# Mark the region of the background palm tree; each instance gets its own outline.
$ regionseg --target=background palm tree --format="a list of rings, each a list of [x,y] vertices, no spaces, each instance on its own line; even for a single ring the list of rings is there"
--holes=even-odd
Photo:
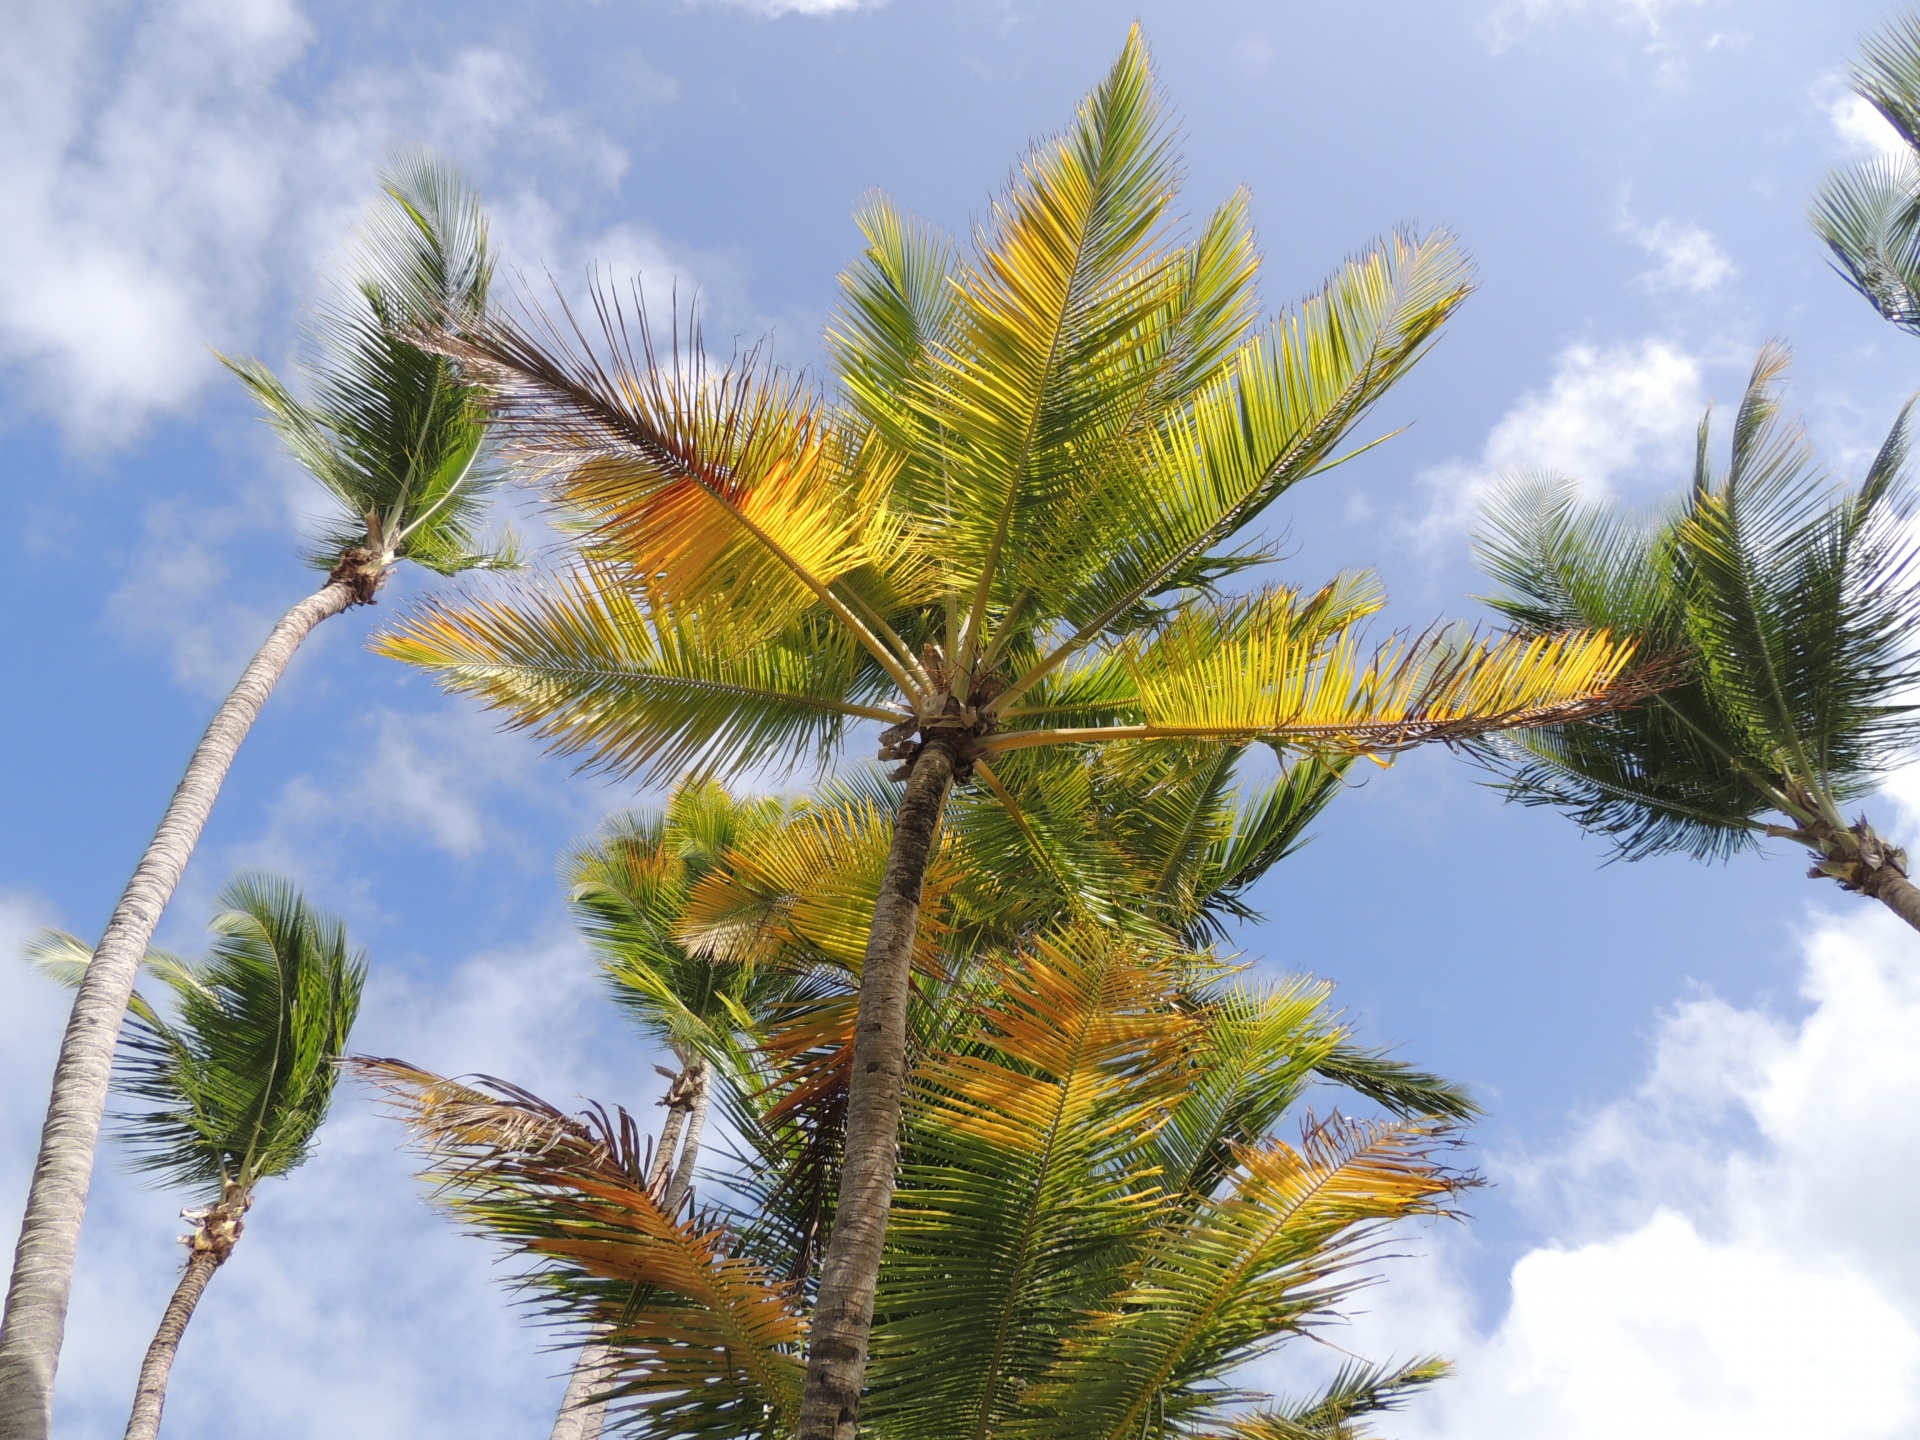
[[[1909,12],[1863,43],[1860,58],[1851,71],[1852,88],[1878,110],[1910,150],[1834,171],[1817,195],[1810,210],[1813,227],[1829,247],[1839,272],[1890,321],[1912,334],[1920,334],[1920,14]]]
[[[1479,545],[1483,567],[1503,588],[1489,602],[1522,629],[1551,633],[1569,624],[1607,626],[1683,667],[1684,680],[1637,707],[1567,726],[1543,728],[1485,748],[1514,799],[1559,807],[1632,859],[1671,851],[1720,859],[1776,835],[1806,844],[1816,860],[1810,874],[1876,899],[1920,929],[1920,891],[1907,878],[1907,858],[1861,817],[1849,824],[1843,812],[1913,753],[1920,727],[1911,699],[1920,674],[1920,558],[1913,533],[1905,411],[1857,488],[1838,488],[1818,466],[1801,428],[1782,415],[1779,385],[1787,354],[1773,346],[1761,353],[1734,425],[1729,466],[1715,470],[1704,421],[1692,490],[1678,503],[1648,519],[1579,504],[1571,484],[1533,481],[1509,489],[1489,507]]]
[[[659,814],[628,814],[612,818],[593,841],[568,857],[561,867],[577,922],[600,962],[616,1002],[675,1056],[677,1069],[657,1067],[670,1083],[661,1103],[667,1111],[647,1169],[647,1186],[665,1214],[677,1217],[690,1192],[711,1100],[711,1053],[723,1056],[744,1069],[747,1057],[738,1053],[752,1016],[794,991],[792,972],[784,968],[718,963],[712,953],[691,949],[681,936],[689,895],[722,864],[729,849],[780,823],[786,808],[775,799],[736,801],[716,784],[682,786]],[[594,1440],[602,1431],[606,1406],[601,1396],[618,1368],[610,1347],[591,1339],[582,1345],[551,1433],[551,1440]]]
[[[223,889],[211,927],[217,938],[206,961],[188,962],[164,955],[148,957],[147,970],[173,993],[170,1016],[135,992],[117,1064],[115,1090],[146,1105],[125,1117],[123,1136],[135,1151],[137,1167],[194,1192],[202,1205],[182,1212],[192,1223],[185,1268],[143,1361],[126,1431],[127,1440],[152,1440],[158,1432],[169,1376],[181,1338],[213,1274],[231,1256],[260,1181],[289,1174],[307,1160],[328,1107],[364,986],[365,958],[350,952],[342,923],[309,907],[288,881],[248,875]],[[77,987],[93,962],[88,947],[71,935],[48,931],[28,951],[40,968]]]
[[[1288,1404],[1240,1387],[1234,1377],[1249,1360],[1336,1316],[1387,1222],[1442,1210],[1465,1180],[1438,1162],[1447,1127],[1418,1113],[1378,1122],[1309,1121],[1296,1144],[1275,1133],[1344,1033],[1326,1012],[1327,987],[1303,982],[1259,987],[1204,957],[1109,930],[1076,924],[924,997],[896,1213],[882,1279],[865,1429],[893,1440],[952,1435],[1127,1439],[1178,1434],[1359,1440],[1363,1417],[1445,1373],[1439,1361],[1349,1368],[1327,1391]],[[815,1074],[777,1014],[753,1071],[721,1076],[745,1151],[706,1212],[671,1216],[637,1177],[645,1163],[624,1112],[568,1116],[507,1084],[460,1085],[394,1061],[357,1062],[414,1128],[439,1194],[463,1221],[530,1263],[521,1280],[547,1319],[601,1336],[616,1360],[611,1392],[623,1424],[660,1437],[790,1437],[799,1422],[812,1209],[811,1146],[789,1133]]]
[[[644,322],[601,293],[594,339],[569,321],[487,319],[429,338],[487,383],[496,417],[584,530],[577,566],[549,582],[470,604],[429,606],[380,644],[572,751],[623,774],[721,773],[835,750],[851,721],[874,720],[905,784],[864,952],[842,1189],[814,1316],[802,1440],[851,1440],[894,1173],[907,1065],[908,976],[924,878],[953,785],[973,779],[997,794],[1008,759],[1044,747],[1101,743],[1196,748],[1257,740],[1329,754],[1377,753],[1605,708],[1629,651],[1601,635],[1486,643],[1443,632],[1365,654],[1356,626],[1382,603],[1377,587],[1350,577],[1313,592],[1275,586],[1230,599],[1216,585],[1264,556],[1232,545],[1281,492],[1338,459],[1341,440],[1422,353],[1469,288],[1466,263],[1449,235],[1399,236],[1352,262],[1299,309],[1259,328],[1255,251],[1244,195],[1217,209],[1189,244],[1169,238],[1179,165],[1137,30],[1066,136],[1036,147],[980,232],[973,258],[881,201],[860,217],[869,248],[845,279],[846,307],[828,334],[841,388],[834,405],[752,360],[715,374],[693,353],[657,358]]]
[[[890,789],[854,779],[799,802],[732,801],[714,784],[683,785],[661,813],[618,816],[565,866],[579,916],[614,985],[615,1000],[679,1053],[700,1052],[744,1151],[716,1171],[739,1237],[711,1253],[755,1256],[790,1286],[791,1308],[803,1313],[816,1285],[819,1239],[832,1217],[851,1069],[859,942],[888,854]],[[1325,986],[1245,987],[1218,965],[1185,953],[1177,938],[1245,910],[1236,889],[1285,851],[1272,841],[1272,790],[1221,825],[1217,765],[1189,778],[1156,771],[1115,776],[1098,751],[1052,756],[1045,792],[1020,809],[962,806],[931,869],[928,918],[917,937],[912,1037],[923,1068],[971,1051],[962,1037],[1015,979],[1085,947],[1150,955],[1154,981],[1135,976],[1099,1004],[1161,986],[1152,1014],[1180,1034],[1195,1008],[1211,1017],[1206,1060],[1180,1072],[1191,1089],[1179,1119],[1188,1149],[1205,1150],[1274,1120],[1315,1076],[1356,1090],[1406,1116],[1464,1119],[1474,1108],[1454,1086],[1354,1044],[1341,1028],[1324,1022]],[[551,1183],[593,1185],[610,1173],[643,1178],[653,1215],[683,1225],[684,1191],[660,1198],[665,1141],[647,1155],[626,1118],[596,1110],[577,1123],[514,1087],[493,1081],[493,1095],[426,1077],[399,1062],[375,1062],[369,1074],[401,1091],[415,1120],[429,1093],[458,1102],[438,1115],[440,1144],[457,1129],[494,1158],[553,1156],[558,1149],[598,1170]],[[608,1309],[538,1290],[585,1343],[575,1378],[588,1402],[574,1412],[589,1429],[602,1423],[607,1397],[637,1394],[623,1316],[631,1305],[667,1303],[628,1274],[625,1299]],[[1019,1168],[1009,1156],[944,1157],[952,1116],[934,1117],[908,1145],[908,1173],[952,1177],[983,1164],[968,1203],[976,1212]],[[1157,1086],[1145,1082],[1126,1123],[1089,1140],[1115,1171],[1161,1173],[1166,1159],[1114,1147],[1154,1126]],[[1151,812],[1094,864],[1084,841],[1102,812]],[[661,1433],[699,1433],[731,1423],[720,1414],[671,1406],[654,1420]],[[1011,938],[1022,959],[975,960],[985,937]],[[1051,1214],[1019,1220],[1036,1246],[1065,1221]],[[1108,1072],[1104,1050],[1062,1084],[1082,1087]],[[1008,866],[1004,873],[968,873],[979,845]],[[1095,1120],[1078,1110],[1053,1122],[1074,1140]],[[1337,1404],[1357,1414],[1364,1377],[1355,1372]],[[888,1329],[901,1312],[887,1307],[878,1345],[913,1348]],[[1138,902],[1159,888],[1174,900],[1144,919]],[[1059,771],[1069,762],[1090,773],[1076,792]],[[1148,1021],[1134,1015],[1126,1044],[1140,1043]],[[1221,864],[1221,854],[1258,854],[1243,867]],[[984,1221],[974,1212],[961,1228],[980,1236]],[[1204,1190],[1216,1177],[1210,1169],[1190,1181]],[[953,1323],[978,1322],[979,1303]],[[1075,1024],[1108,1023],[1086,1010]],[[1038,817],[1009,828],[1009,813]],[[1367,1391],[1384,1403],[1394,1387]]]
[[[508,553],[479,547],[474,536],[496,475],[485,459],[483,416],[474,391],[445,360],[406,343],[394,331],[443,316],[477,316],[484,304],[492,266],[479,201],[452,172],[423,158],[404,163],[387,179],[385,197],[362,232],[360,268],[349,291],[314,316],[312,358],[303,367],[310,398],[301,400],[256,360],[228,361],[295,456],[326,490],[334,517],[309,554],[327,581],[280,620],[213,718],[116,908],[73,1005],[62,1044],[0,1329],[0,1438],[45,1440],[77,1242],[115,1047],[141,959],[197,841],[234,756],[296,649],[318,622],[372,599],[394,563],[406,558],[442,574],[502,563]]]

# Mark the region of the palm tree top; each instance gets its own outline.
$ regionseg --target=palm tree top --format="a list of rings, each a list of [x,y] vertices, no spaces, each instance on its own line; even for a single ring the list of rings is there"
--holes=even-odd
[[[221,891],[212,922],[215,944],[202,962],[151,953],[144,968],[172,994],[164,1011],[136,992],[116,1066],[115,1089],[146,1105],[122,1116],[121,1136],[136,1154],[136,1165],[166,1183],[205,1192],[213,1201],[250,1191],[259,1180],[283,1175],[303,1164],[329,1107],[336,1078],[334,1063],[344,1052],[365,981],[366,958],[350,950],[342,922],[309,906],[289,882],[270,875],[241,875]],[[90,949],[72,936],[48,931],[29,946],[28,960],[56,979],[75,986],[89,959]]]
[[[1768,346],[1760,355],[1734,422],[1726,468],[1716,465],[1705,420],[1690,489],[1648,517],[1580,503],[1571,481],[1521,481],[1494,499],[1478,544],[1484,569],[1502,588],[1489,602],[1526,632],[1601,625],[1688,660],[1688,678],[1641,707],[1505,743],[1499,757],[1516,798],[1568,808],[1584,826],[1609,836],[1628,858],[1677,850],[1707,859],[1753,845],[1783,816],[1796,839],[1806,826],[1847,828],[1843,807],[1865,795],[1920,746],[1920,716],[1911,699],[1920,671],[1920,545],[1915,541],[1907,411],[1903,411],[1858,485],[1842,485],[1818,462],[1801,425],[1784,411],[1781,380],[1788,358],[1784,347]]]
[[[517,563],[510,541],[487,545],[479,536],[491,493],[503,478],[488,452],[484,409],[478,393],[447,360],[417,347],[406,335],[427,324],[473,322],[485,311],[494,265],[480,198],[451,168],[420,153],[399,159],[382,178],[383,195],[358,232],[350,270],[338,292],[309,315],[307,354],[299,361],[304,399],[255,359],[227,359],[292,454],[329,494],[333,509],[309,555],[315,565],[354,580],[366,602],[394,560],[409,559],[441,574]]]
[[[659,354],[643,313],[603,288],[589,314],[453,317],[422,337],[484,383],[495,421],[519,460],[544,474],[583,532],[576,566],[495,597],[427,604],[377,643],[611,770],[660,776],[737,771],[775,754],[833,751],[851,720],[883,722],[882,759],[910,760],[929,742],[953,746],[962,775],[1018,748],[1101,739],[1206,744],[1275,737],[1315,749],[1388,751],[1469,728],[1531,723],[1595,701],[1624,666],[1629,650],[1599,635],[1463,644],[1441,633],[1365,652],[1354,627],[1382,601],[1365,582],[1220,597],[1212,582],[1248,560],[1237,539],[1288,487],[1341,460],[1346,436],[1429,346],[1470,287],[1468,263],[1451,235],[1400,233],[1346,264],[1316,295],[1262,326],[1255,284],[1259,265],[1245,196],[1234,195],[1185,240],[1174,235],[1179,162],[1138,28],[1067,134],[1035,147],[975,233],[971,254],[878,199],[861,212],[866,251],[843,278],[845,304],[827,334],[840,386],[832,400],[755,358],[714,370],[697,351]]]

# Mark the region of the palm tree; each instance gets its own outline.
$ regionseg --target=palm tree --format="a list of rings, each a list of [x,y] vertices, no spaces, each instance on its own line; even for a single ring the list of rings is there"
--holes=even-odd
[[[116,1042],[142,955],[183,872],[235,755],[295,651],[316,624],[353,606],[371,603],[392,565],[405,558],[443,575],[502,562],[506,553],[477,548],[475,534],[494,473],[483,450],[484,421],[473,390],[445,362],[395,337],[394,329],[444,315],[475,316],[484,303],[491,267],[482,212],[474,195],[450,172],[422,158],[397,168],[364,234],[362,267],[351,292],[315,317],[315,357],[305,369],[312,399],[298,400],[266,367],[251,359],[227,362],[263,408],[296,459],[321,483],[335,515],[310,553],[326,582],[278,622],[212,720],[115,910],[73,1006],[61,1050],[0,1330],[0,1438],[46,1440],[74,1257]]]
[[[1470,285],[1452,237],[1399,235],[1352,262],[1300,308],[1257,329],[1256,256],[1244,195],[1226,202],[1189,244],[1169,238],[1179,166],[1137,30],[1066,136],[1034,150],[980,232],[974,258],[880,201],[861,216],[869,248],[845,279],[846,306],[828,336],[841,391],[833,405],[753,358],[714,373],[692,347],[659,357],[644,319],[602,292],[594,340],[575,321],[486,319],[427,337],[488,385],[494,416],[582,529],[577,565],[547,582],[464,604],[429,605],[379,642],[383,652],[421,666],[569,751],[623,775],[722,774],[836,751],[850,723],[873,720],[903,783],[885,876],[866,938],[842,1191],[814,1315],[802,1440],[851,1440],[894,1175],[905,1082],[908,974],[925,873],[955,784],[1004,789],[1003,766],[1039,747],[1103,744],[1142,750],[1267,742],[1297,750],[1389,755],[1417,743],[1560,719],[1612,705],[1628,649],[1601,635],[1489,642],[1441,631],[1364,654],[1357,626],[1382,603],[1377,587],[1352,578],[1311,593],[1277,586],[1229,597],[1217,587],[1264,555],[1230,546],[1283,491],[1340,459],[1340,442],[1426,349]]]
[[[711,953],[688,947],[681,929],[690,894],[721,865],[728,851],[785,818],[779,801],[736,801],[716,784],[681,787],[659,815],[629,814],[609,819],[593,842],[570,855],[562,867],[575,917],[609,980],[615,1001],[676,1056],[678,1068],[660,1071],[670,1083],[661,1103],[667,1111],[646,1172],[646,1185],[667,1215],[678,1215],[690,1193],[711,1098],[710,1052],[743,1064],[740,1020],[793,993],[791,973],[779,968],[718,963]],[[596,1339],[582,1344],[550,1440],[595,1440],[604,1425],[605,1401],[600,1396],[614,1374],[615,1354]]]
[[[1865,41],[1851,77],[1854,90],[1875,107],[1908,146],[1910,151],[1833,171],[1813,202],[1810,216],[1816,232],[1828,244],[1839,272],[1888,320],[1912,334],[1920,334],[1920,13],[1908,13]]]
[[[1703,422],[1693,486],[1684,499],[1649,520],[1580,504],[1569,484],[1530,482],[1510,489],[1489,508],[1479,544],[1483,567],[1504,588],[1490,602],[1524,631],[1552,632],[1567,624],[1608,626],[1683,668],[1684,680],[1637,709],[1529,733],[1487,750],[1516,800],[1559,807],[1630,859],[1671,852],[1723,859],[1772,835],[1808,845],[1815,863],[1809,874],[1879,900],[1920,929],[1920,891],[1907,878],[1907,859],[1862,817],[1848,823],[1844,808],[1872,791],[1886,772],[1912,755],[1920,730],[1910,695],[1920,676],[1920,552],[1913,538],[1905,411],[1857,488],[1837,488],[1818,466],[1801,429],[1782,415],[1779,378],[1788,356],[1770,346],[1760,355],[1734,425],[1730,465],[1717,473]]]
[[[246,875],[220,893],[211,927],[217,938],[206,961],[196,963],[149,955],[147,969],[173,993],[171,1019],[135,991],[115,1081],[117,1092],[147,1105],[126,1117],[125,1137],[135,1151],[137,1167],[197,1193],[203,1204],[182,1212],[192,1225],[185,1268],[143,1361],[125,1440],[152,1440],[158,1432],[169,1376],[181,1338],[214,1273],[232,1254],[261,1181],[287,1175],[304,1163],[326,1114],[364,986],[365,957],[351,953],[341,921],[311,909],[286,880]],[[49,931],[30,948],[30,959],[77,987],[96,960],[76,937]]]
[[[1276,1133],[1324,1061],[1347,1037],[1326,1011],[1328,987],[1300,981],[1260,987],[1206,957],[1108,929],[1072,923],[922,999],[921,1048],[907,1108],[900,1194],[883,1270],[865,1429],[888,1440],[1039,1435],[1074,1440],[1209,1435],[1247,1440],[1361,1440],[1363,1418],[1445,1373],[1439,1361],[1349,1368],[1321,1395],[1280,1403],[1233,1383],[1246,1362],[1335,1318],[1391,1221],[1441,1211],[1466,1180],[1438,1163],[1447,1125],[1419,1112],[1373,1123],[1309,1119],[1296,1145]],[[735,1198],[691,1216],[668,1213],[638,1177],[646,1159],[624,1114],[571,1116],[499,1081],[464,1086],[394,1061],[356,1062],[413,1128],[439,1194],[465,1223],[529,1263],[520,1280],[548,1319],[601,1336],[616,1359],[612,1397],[636,1431],[674,1437],[788,1437],[800,1422],[808,1248],[815,1221],[790,1099],[814,1080],[783,1034],[801,1022],[773,1014],[751,1070],[720,1077],[746,1151],[729,1183]],[[1460,1112],[1459,1094],[1434,1085],[1425,1094]]]

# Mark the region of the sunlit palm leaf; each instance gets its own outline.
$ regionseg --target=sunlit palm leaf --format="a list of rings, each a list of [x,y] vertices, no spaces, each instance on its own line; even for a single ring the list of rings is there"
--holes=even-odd
[[[512,598],[428,603],[375,642],[376,651],[428,670],[449,690],[469,694],[506,713],[510,724],[531,729],[561,754],[584,753],[590,763],[612,771],[662,778],[732,774],[807,746],[822,753],[836,744],[848,718],[893,719],[892,713],[854,699],[875,689],[871,668],[843,630],[822,626],[793,631],[770,641],[739,637],[721,620],[695,620],[641,608],[619,584],[592,582],[586,571],[516,587]]]
[[[876,1335],[873,1423],[903,1432],[982,1436],[998,1432],[1026,1385],[1051,1356],[1060,1334],[1098,1295],[1102,1256],[1112,1270],[1150,1220],[1155,1198],[1138,1149],[1168,1103],[1192,1028],[1165,1005],[1178,959],[1088,928],[1042,942],[1002,969],[994,1000],[981,1018],[976,1047],[927,1059],[917,1074],[914,1130],[896,1203],[880,1303],[886,1321]]]
[[[1074,1415],[1078,1433],[1107,1440],[1131,1440],[1149,1416],[1162,1425],[1176,1425],[1219,1404],[1222,1377],[1293,1329],[1308,1326],[1350,1288],[1379,1223],[1441,1209],[1458,1184],[1434,1159],[1435,1129],[1415,1121],[1380,1125],[1332,1122],[1308,1129],[1298,1149],[1275,1140],[1243,1151],[1230,1189],[1182,1231],[1155,1245],[1140,1264],[1135,1285],[1093,1332],[1075,1340],[1050,1377],[1034,1388],[1028,1404],[1040,1416]],[[1038,1420],[1019,1433],[1050,1434],[1057,1420]]]

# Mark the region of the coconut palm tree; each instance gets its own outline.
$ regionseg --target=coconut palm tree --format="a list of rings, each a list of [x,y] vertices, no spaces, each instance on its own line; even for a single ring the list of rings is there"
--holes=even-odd
[[[194,1191],[203,1204],[182,1212],[192,1225],[186,1265],[143,1361],[125,1434],[128,1440],[152,1440],[157,1435],[172,1366],[183,1334],[214,1274],[232,1254],[261,1181],[289,1174],[306,1161],[330,1105],[340,1059],[358,1011],[365,975],[365,957],[350,952],[341,921],[312,909],[286,880],[244,875],[223,889],[211,927],[217,937],[207,960],[189,963],[166,955],[148,956],[147,970],[172,992],[171,1013],[164,1013],[135,991],[114,1077],[117,1093],[145,1104],[125,1117],[124,1134],[141,1168],[166,1184]],[[28,951],[42,969],[77,987],[98,958],[74,936],[48,931]]]
[[[1287,1404],[1235,1383],[1246,1362],[1335,1318],[1387,1223],[1442,1210],[1465,1180],[1438,1162],[1446,1125],[1416,1113],[1376,1123],[1309,1119],[1297,1145],[1277,1135],[1322,1061],[1347,1039],[1325,1010],[1328,987],[1302,982],[1260,987],[1207,958],[1110,929],[1074,924],[922,997],[924,1034],[907,1109],[900,1194],[882,1276],[865,1430],[892,1440],[961,1435],[1120,1440],[1190,1434],[1265,1440],[1360,1440],[1364,1418],[1445,1372],[1439,1361],[1349,1368],[1323,1393]],[[755,1051],[752,1071],[721,1076],[745,1151],[729,1180],[733,1197],[694,1216],[668,1213],[638,1177],[646,1159],[624,1114],[571,1116],[498,1081],[465,1086],[393,1061],[357,1062],[413,1128],[440,1196],[465,1223],[527,1262],[520,1281],[548,1319],[601,1336],[614,1357],[612,1401],[635,1432],[674,1437],[788,1437],[799,1425],[813,1189],[798,1171],[807,1147],[792,1143],[790,1096],[813,1082],[769,1017],[774,1043]]]
[[[1920,334],[1920,13],[1909,12],[1866,40],[1851,76],[1853,89],[1885,118],[1909,150],[1833,171],[1810,207],[1813,227],[1831,250],[1837,269],[1886,319],[1912,334]]]
[[[1525,482],[1495,499],[1479,544],[1483,567],[1502,588],[1490,602],[1523,631],[1553,632],[1570,623],[1608,626],[1682,666],[1685,679],[1638,708],[1527,734],[1486,750],[1516,800],[1559,807],[1630,859],[1671,852],[1721,859],[1777,836],[1809,846],[1813,876],[1876,899],[1920,929],[1920,891],[1907,878],[1907,859],[1861,816],[1849,824],[1845,811],[1914,751],[1920,728],[1910,695],[1920,676],[1920,555],[1912,532],[1907,417],[1904,411],[1857,487],[1837,487],[1819,466],[1799,426],[1783,415],[1779,381],[1787,353],[1769,346],[1760,355],[1733,428],[1730,464],[1715,468],[1704,421],[1692,489],[1682,500],[1648,519],[1581,504],[1568,483]]]
[[[781,822],[786,808],[774,800],[735,801],[717,784],[681,786],[660,814],[623,814],[608,821],[594,840],[568,857],[562,868],[577,923],[599,960],[616,1002],[676,1057],[677,1069],[659,1071],[670,1082],[661,1103],[667,1110],[645,1179],[666,1214],[677,1216],[690,1193],[711,1098],[711,1052],[743,1066],[743,1021],[794,993],[793,973],[786,968],[718,963],[711,951],[688,945],[682,925],[690,893],[718,868],[732,848]],[[605,1345],[591,1339],[581,1346],[550,1440],[595,1440],[604,1426],[605,1402],[599,1397],[612,1378],[615,1356]]]
[[[753,358],[716,373],[693,346],[659,356],[643,317],[601,292],[593,335],[571,319],[493,317],[426,337],[487,385],[495,418],[582,528],[577,565],[548,581],[463,604],[428,605],[378,645],[607,770],[656,778],[732,772],[834,752],[852,723],[872,720],[904,786],[865,951],[842,1190],[814,1314],[802,1440],[851,1440],[894,1173],[906,1070],[907,982],[925,872],[957,783],[997,792],[1012,758],[1043,747],[1122,744],[1136,751],[1264,740],[1299,752],[1391,754],[1414,744],[1581,714],[1613,704],[1628,649],[1596,634],[1510,642],[1439,632],[1365,653],[1357,626],[1382,603],[1377,587],[1353,578],[1310,592],[1277,585],[1230,597],[1219,587],[1264,555],[1235,542],[1291,484],[1340,460],[1342,440],[1426,349],[1469,288],[1466,263],[1450,236],[1401,234],[1348,264],[1316,296],[1266,327],[1257,325],[1256,256],[1244,195],[1226,202],[1187,244],[1170,235],[1179,165],[1137,30],[1066,136],[1035,148],[979,232],[973,257],[880,201],[860,217],[869,247],[845,279],[846,306],[828,335],[840,386],[833,404]]]
[[[474,392],[445,361],[396,338],[395,329],[444,315],[473,316],[482,308],[491,271],[484,218],[474,195],[448,170],[421,158],[397,167],[363,233],[359,269],[350,290],[316,315],[304,401],[255,360],[228,361],[297,459],[321,485],[332,513],[309,556],[326,581],[281,618],[216,713],[115,909],[76,999],[60,1053],[0,1331],[0,1435],[7,1440],[45,1440],[77,1241],[116,1041],[141,958],[188,861],[234,756],[294,653],[316,624],[351,607],[371,603],[390,569],[403,558],[442,574],[500,564],[508,552],[482,548],[476,538],[487,491],[498,480],[483,448],[484,423]]]

